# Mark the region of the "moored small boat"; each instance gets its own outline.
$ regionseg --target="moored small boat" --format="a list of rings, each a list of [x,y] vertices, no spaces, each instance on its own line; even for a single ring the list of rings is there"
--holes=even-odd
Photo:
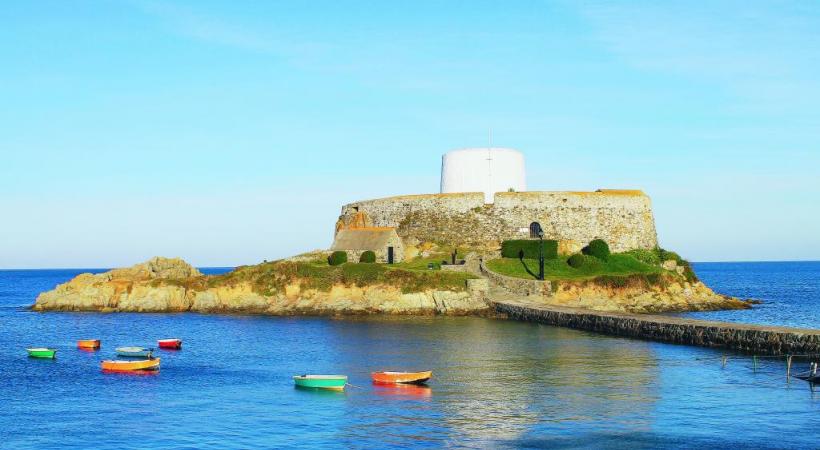
[[[157,341],[159,348],[168,349],[181,349],[182,345],[182,341],[179,339],[162,339]]]
[[[122,347],[116,348],[117,355],[125,357],[138,357],[151,358],[154,349],[141,347],[132,346]]]
[[[99,349],[101,346],[101,341],[98,339],[86,339],[82,340],[78,340],[77,347],[83,349]]]
[[[373,372],[371,375],[373,382],[379,384],[425,384],[432,376],[432,371],[412,372],[400,372],[384,371],[382,372]]]
[[[320,389],[333,390],[344,390],[348,377],[344,375],[306,375],[294,376],[293,379],[296,386],[302,388]]]
[[[800,373],[794,374],[793,376],[799,379],[807,381],[814,384],[820,384],[820,370],[817,363],[811,363],[808,371]]]
[[[160,369],[160,358],[150,358],[152,359],[138,360],[106,360],[102,361],[101,366],[102,370],[108,372],[132,372],[155,371]]]
[[[54,359],[56,355],[56,349],[46,348],[27,348],[28,356],[33,358]]]

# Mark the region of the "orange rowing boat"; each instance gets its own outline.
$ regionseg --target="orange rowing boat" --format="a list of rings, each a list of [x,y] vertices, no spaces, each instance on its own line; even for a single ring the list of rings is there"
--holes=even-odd
[[[106,360],[102,361],[101,366],[102,370],[108,372],[124,372],[147,371],[152,371],[159,370],[160,364],[160,358],[154,358],[150,359],[133,361],[129,360]]]
[[[412,372],[397,372],[385,371],[383,372],[373,372],[371,375],[373,382],[379,384],[425,384],[432,376],[432,371]]]
[[[77,347],[81,349],[99,349],[101,345],[101,341],[98,339],[87,339],[85,340],[79,340],[77,343]]]

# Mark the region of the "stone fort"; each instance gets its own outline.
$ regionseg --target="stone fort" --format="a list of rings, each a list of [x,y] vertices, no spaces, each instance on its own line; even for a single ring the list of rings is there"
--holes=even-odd
[[[637,249],[651,249],[658,245],[650,198],[640,190],[599,189],[593,192],[560,192],[526,191],[524,156],[515,150],[503,148],[474,148],[449,152],[442,157],[441,193],[435,194],[407,195],[360,201],[344,205],[337,223],[333,250],[348,250],[337,244],[341,234],[350,242],[350,234],[371,233],[375,229],[382,233],[395,231],[398,238],[407,246],[430,241],[442,245],[474,248],[497,249],[503,240],[535,238],[533,223],[540,225],[546,239],[559,240],[559,252],[566,254],[576,252],[590,241],[599,238],[605,240],[615,252]],[[383,261],[388,250],[379,247],[387,238],[383,238],[367,249],[375,251]],[[401,260],[393,248],[393,261]]]

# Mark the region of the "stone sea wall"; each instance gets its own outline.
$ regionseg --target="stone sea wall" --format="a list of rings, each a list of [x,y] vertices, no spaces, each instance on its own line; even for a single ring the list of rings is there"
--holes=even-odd
[[[539,222],[545,233],[545,238],[562,241],[568,251],[576,251],[593,239],[599,238],[607,241],[614,252],[640,248],[649,249],[657,246],[657,238],[650,198],[640,191],[599,190],[595,192],[512,192],[496,193],[494,204],[485,204],[482,193],[461,193],[400,196],[356,202],[343,206],[340,221],[345,222],[353,221],[357,213],[364,213],[373,226],[396,227],[400,236],[407,241],[430,241],[458,245],[494,247],[502,240],[528,238],[530,223]]]
[[[708,321],[653,315],[640,315],[597,312],[541,305],[518,301],[494,302],[495,310],[513,319],[536,322],[618,336],[706,347],[713,347],[764,355],[820,355],[820,330],[812,330],[783,327],[749,325]]]

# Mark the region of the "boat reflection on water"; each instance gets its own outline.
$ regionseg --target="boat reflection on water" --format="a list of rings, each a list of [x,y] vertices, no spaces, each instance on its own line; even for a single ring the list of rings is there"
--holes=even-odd
[[[104,369],[100,371],[107,375],[112,375],[126,377],[132,377],[158,376],[161,370],[145,370],[129,371],[107,370]]]
[[[396,384],[394,385],[373,385],[374,394],[378,396],[387,397],[420,398],[428,398],[432,396],[432,388],[425,385],[401,384]]]
[[[294,390],[307,395],[322,397],[345,397],[347,393],[347,390],[325,389],[319,389],[311,387],[307,387],[294,384]]]

